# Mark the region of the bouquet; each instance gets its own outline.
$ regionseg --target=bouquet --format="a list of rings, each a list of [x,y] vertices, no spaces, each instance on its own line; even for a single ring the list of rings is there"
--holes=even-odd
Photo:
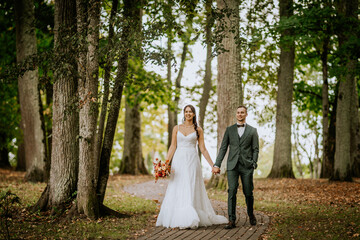
[[[168,176],[170,176],[171,170],[170,161],[168,160],[165,161],[165,163],[160,160],[159,161],[157,157],[153,163],[154,168],[154,172],[155,182],[157,182],[158,178],[165,178]]]

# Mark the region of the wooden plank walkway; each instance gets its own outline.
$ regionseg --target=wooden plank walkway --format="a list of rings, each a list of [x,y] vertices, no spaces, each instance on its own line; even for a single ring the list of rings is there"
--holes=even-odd
[[[145,235],[138,238],[140,240],[184,239],[194,240],[227,239],[256,240],[264,233],[269,224],[269,217],[261,212],[255,211],[255,215],[257,219],[257,226],[251,226],[245,208],[240,208],[238,205],[237,210],[237,217],[236,228],[229,230],[224,229],[224,225],[215,225],[208,227],[200,227],[197,229],[186,229],[182,230],[177,228],[152,227]],[[160,202],[162,201],[167,187],[167,180],[160,179],[157,183],[151,181],[124,187],[124,191],[139,197]],[[216,213],[222,215],[227,216],[227,203],[219,201],[211,200],[212,205]]]

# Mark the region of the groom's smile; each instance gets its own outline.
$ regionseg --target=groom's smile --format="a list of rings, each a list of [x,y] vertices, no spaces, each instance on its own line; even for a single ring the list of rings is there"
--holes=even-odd
[[[237,109],[236,117],[238,122],[239,123],[243,124],[243,122],[244,124],[247,116],[247,112],[245,108],[241,107]]]

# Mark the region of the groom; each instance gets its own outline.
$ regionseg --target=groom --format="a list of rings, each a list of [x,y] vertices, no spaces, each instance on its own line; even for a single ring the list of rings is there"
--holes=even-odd
[[[220,173],[220,167],[228,147],[230,148],[227,163],[228,193],[228,208],[229,222],[225,228],[230,229],[235,228],[236,216],[236,196],[239,183],[239,175],[242,183],[242,189],[245,196],[247,207],[247,211],[251,225],[256,225],[256,219],[253,212],[254,197],[253,196],[253,174],[254,170],[257,166],[258,155],[259,151],[259,141],[256,128],[246,124],[247,110],[246,106],[238,106],[236,114],[237,123],[227,128],[225,132],[219,152],[212,170],[214,174]]]

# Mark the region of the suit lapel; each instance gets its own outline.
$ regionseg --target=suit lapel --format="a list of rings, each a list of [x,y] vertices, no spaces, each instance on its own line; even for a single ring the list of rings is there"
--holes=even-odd
[[[240,139],[240,143],[241,145],[250,133],[251,131],[251,126],[247,125],[245,126],[245,130],[241,138]]]

